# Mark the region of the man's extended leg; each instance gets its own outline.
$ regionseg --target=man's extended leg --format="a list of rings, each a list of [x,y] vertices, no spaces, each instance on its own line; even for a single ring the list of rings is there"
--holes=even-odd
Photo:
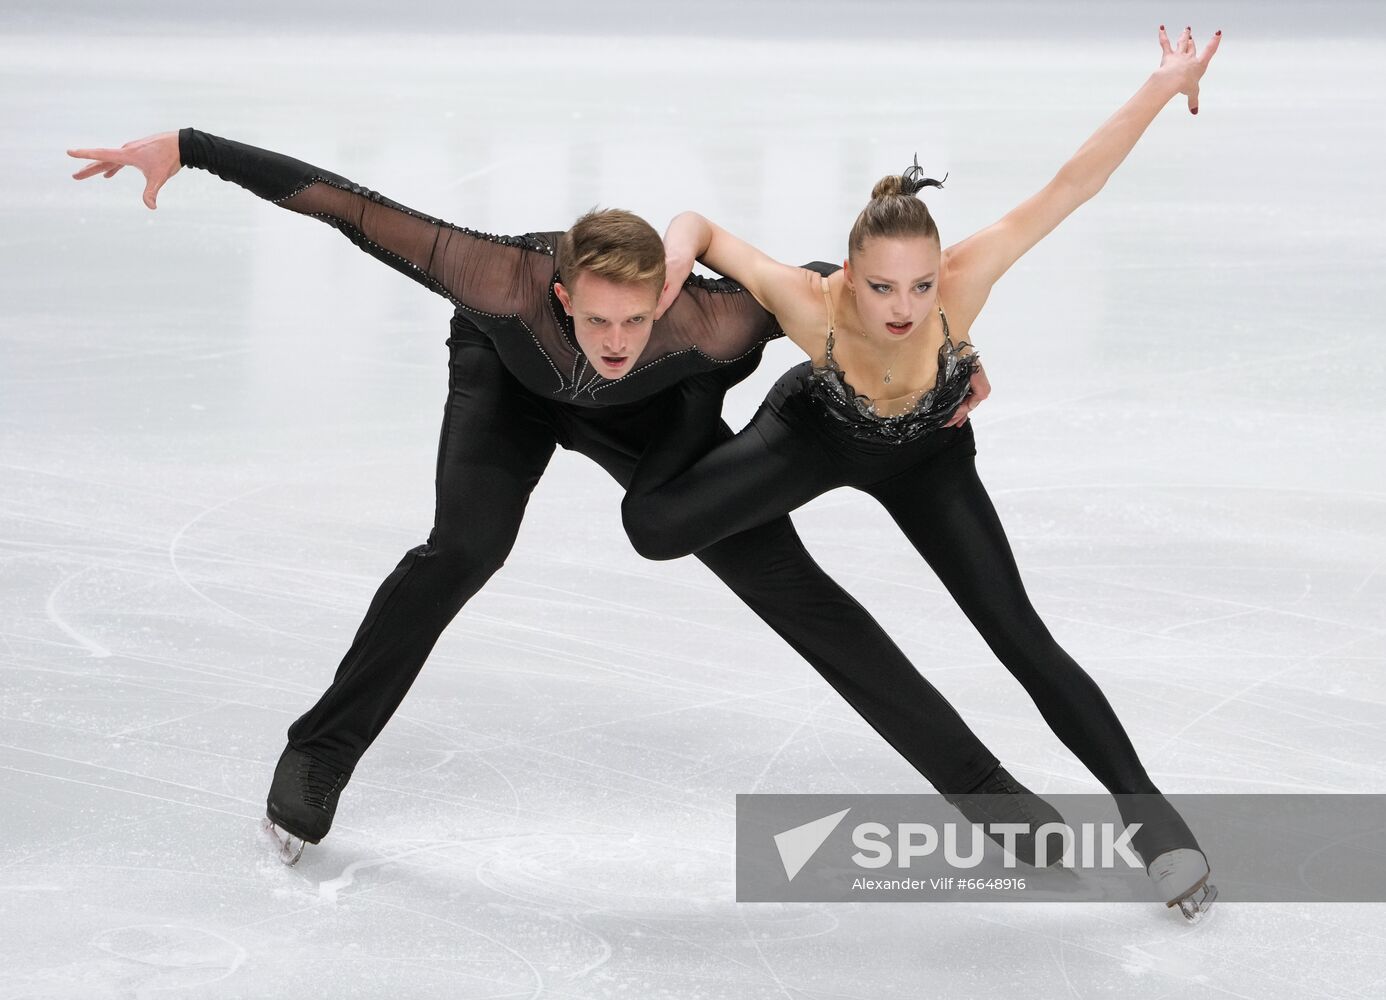
[[[916,669],[865,608],[823,571],[804,547],[788,516],[729,537],[694,554],[761,618],[819,671],[858,713],[941,792],[953,793],[973,790],[999,763],[946,699]]]
[[[288,729],[289,746],[339,771],[350,772],[401,702],[445,627],[508,557],[530,495],[556,447],[553,432],[533,398],[507,373],[487,339],[454,323],[450,347],[449,387],[437,458],[435,523],[426,543],[409,550],[378,589],[332,683],[317,703]]]

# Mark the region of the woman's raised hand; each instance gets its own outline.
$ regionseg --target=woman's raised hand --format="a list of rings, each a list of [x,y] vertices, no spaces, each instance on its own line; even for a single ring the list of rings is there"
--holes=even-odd
[[[108,178],[114,176],[123,166],[134,166],[144,175],[146,184],[142,199],[149,209],[156,209],[156,196],[161,187],[181,168],[177,130],[149,136],[128,142],[117,148],[67,149],[68,155],[95,161],[72,175],[74,179],[81,180],[100,173]]]
[[[692,261],[684,257],[668,257],[666,261],[666,281],[658,301],[654,315],[655,320],[659,320],[681,293],[684,283],[692,272]]]
[[[1162,24],[1159,29],[1159,40],[1162,50],[1162,59],[1157,74],[1167,76],[1175,85],[1179,93],[1187,95],[1189,111],[1194,114],[1198,114],[1199,98],[1199,82],[1218,47],[1221,35],[1220,28],[1214,35],[1201,54],[1197,53],[1190,26],[1186,28],[1173,47]]]

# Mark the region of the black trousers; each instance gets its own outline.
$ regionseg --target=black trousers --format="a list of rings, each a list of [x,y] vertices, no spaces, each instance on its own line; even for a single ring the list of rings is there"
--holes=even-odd
[[[845,485],[864,491],[882,504],[1006,668],[1020,682],[1058,738],[1117,799],[1124,821],[1144,824],[1131,841],[1147,862],[1163,850],[1197,846],[1191,833],[1148,776],[1128,736],[1100,688],[1051,635],[1027,595],[1003,526],[975,468],[976,445],[971,421],[902,444],[865,440],[831,414],[808,388],[809,362],[788,371],[775,385],[748,425],[731,439],[716,442],[672,432],[642,462],[623,501],[623,521],[636,549],[649,558],[673,558],[783,516],[820,494]],[[695,383],[680,387],[675,426],[701,426],[720,406],[720,397]]]
[[[339,769],[351,771],[402,701],[444,628],[508,557],[531,493],[558,445],[590,456],[626,487],[646,446],[662,435],[684,396],[678,387],[636,405],[596,408],[566,406],[529,393],[504,368],[491,344],[480,332],[455,321],[450,339],[450,378],[437,459],[435,521],[426,543],[409,550],[377,590],[328,690],[288,731],[290,745]],[[701,548],[694,554],[813,667],[940,792],[972,791],[999,763],[942,696],[917,670],[862,606],[828,577],[806,551],[787,516],[778,516]],[[680,448],[702,451],[732,434],[719,417],[723,380],[698,380],[701,400],[715,400],[695,424],[681,425]]]

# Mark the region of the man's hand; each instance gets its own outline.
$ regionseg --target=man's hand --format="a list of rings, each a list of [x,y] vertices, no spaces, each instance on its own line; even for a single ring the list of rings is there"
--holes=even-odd
[[[72,175],[74,179],[81,180],[99,173],[110,179],[124,166],[134,166],[144,175],[146,184],[142,199],[149,209],[156,209],[156,196],[161,187],[181,168],[177,130],[153,135],[126,143],[117,149],[104,148],[74,149],[67,150],[68,155],[95,161]]]

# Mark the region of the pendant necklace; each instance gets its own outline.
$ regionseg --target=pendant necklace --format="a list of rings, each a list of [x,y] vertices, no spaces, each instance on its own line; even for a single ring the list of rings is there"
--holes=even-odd
[[[893,360],[887,367],[884,373],[882,380],[884,384],[890,384],[892,381]],[[862,330],[860,334],[861,338],[866,340],[866,333]],[[897,350],[897,356],[900,351]]]

